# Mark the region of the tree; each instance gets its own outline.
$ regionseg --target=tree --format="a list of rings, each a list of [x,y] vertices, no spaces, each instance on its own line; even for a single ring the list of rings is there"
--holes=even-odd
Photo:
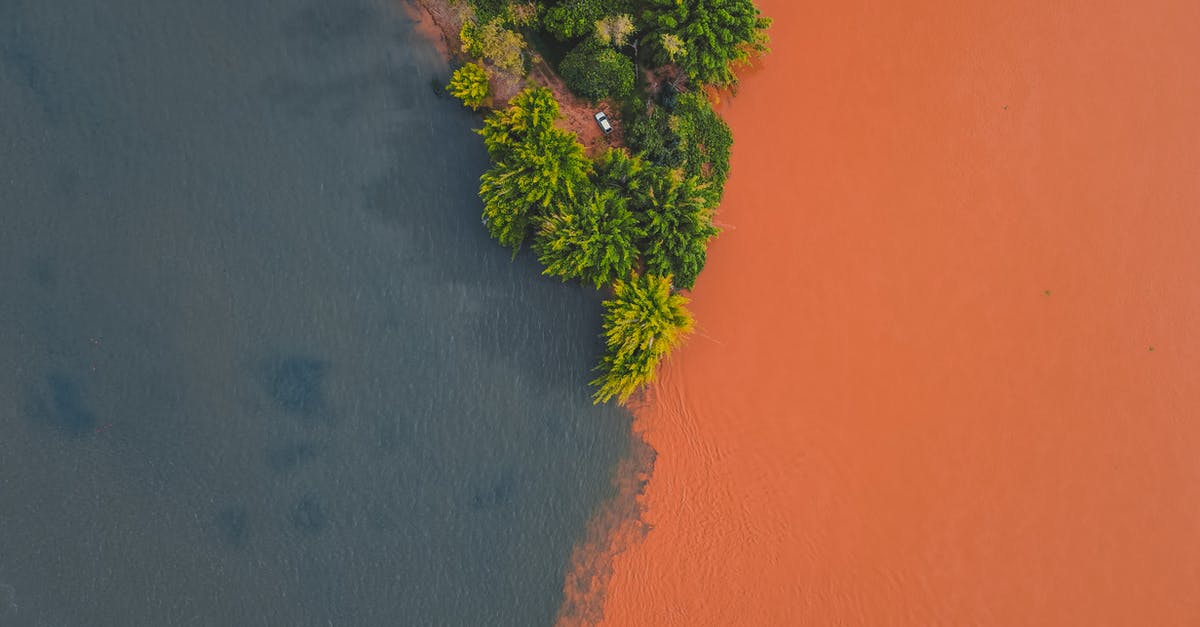
[[[592,191],[590,196],[577,203],[563,203],[543,221],[534,246],[539,255],[539,259],[546,267],[544,274],[561,276],[564,280],[576,277],[598,289],[620,277],[629,276],[638,257],[637,242],[642,236],[638,221],[628,209],[626,199],[612,190]]]
[[[615,190],[630,201],[636,207],[641,206],[645,200],[644,195],[648,188],[648,180],[652,172],[649,164],[642,157],[630,155],[625,149],[609,148],[595,163],[596,184],[599,188]]]
[[[536,23],[540,8],[537,3],[530,1],[528,2],[511,2],[506,6],[505,16],[506,22],[511,25],[518,28],[530,26]]]
[[[525,41],[519,33],[505,28],[500,19],[495,19],[482,25],[472,20],[465,20],[459,34],[462,41],[462,50],[473,57],[486,60],[504,72],[520,76],[525,75],[524,58]]]
[[[603,43],[619,48],[625,45],[635,30],[632,18],[629,14],[618,14],[595,20],[595,34],[597,39]]]
[[[667,62],[674,63],[687,53],[686,46],[681,38],[674,34],[668,33],[661,33],[658,43],[661,53],[665,55]]]
[[[644,203],[636,207],[644,238],[638,243],[647,272],[663,276],[673,276],[675,288],[691,289],[705,264],[707,243],[720,232],[712,223],[713,201],[704,184],[697,176],[685,176],[681,171],[657,167],[649,178],[648,190],[643,195]]]
[[[771,23],[770,19],[762,16],[752,0],[647,0],[649,5],[642,16],[648,32],[645,40],[655,51],[659,63],[675,62],[679,64],[693,82],[721,86],[730,86],[738,82],[731,66],[749,59],[751,53],[766,52],[768,39],[765,32]]]
[[[452,95],[463,101],[464,105],[468,106],[475,110],[487,100],[490,94],[490,86],[487,74],[483,67],[476,63],[466,63],[455,71],[447,88]]]
[[[551,128],[553,124],[560,116],[560,107],[551,90],[541,87],[524,90],[511,99],[507,108],[494,112],[485,119],[483,128],[476,132],[484,137],[485,145],[493,161],[501,161],[511,154],[514,148],[534,136]]]
[[[599,100],[607,98],[624,98],[632,92],[635,80],[635,70],[632,60],[616,50],[593,39],[589,39],[582,42],[564,57],[559,66],[559,72],[569,88],[576,94],[592,100]]]
[[[601,374],[591,384],[599,387],[593,397],[594,402],[601,403],[616,397],[623,405],[637,389],[653,380],[657,366],[693,329],[693,319],[686,307],[687,299],[671,291],[670,278],[650,274],[640,275],[635,274],[627,281],[616,280],[613,287],[613,297],[603,303],[604,307],[603,325],[606,350],[597,369]]]
[[[491,234],[503,245],[517,251],[528,234],[554,205],[575,202],[577,192],[587,187],[592,166],[575,134],[552,126],[559,113],[559,107],[548,88],[527,89],[512,99],[509,107],[488,116],[481,133],[495,165],[481,176],[480,196],[484,203],[483,220]]]
[[[561,3],[548,9],[543,20],[544,29],[562,42],[588,34],[593,28],[595,21],[603,17],[610,8],[609,3],[604,0],[563,0]]]

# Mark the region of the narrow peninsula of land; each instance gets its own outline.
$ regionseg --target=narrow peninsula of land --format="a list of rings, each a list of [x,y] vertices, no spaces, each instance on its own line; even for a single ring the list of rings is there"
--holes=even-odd
[[[657,366],[694,327],[681,290],[691,289],[705,264],[707,243],[720,232],[713,221],[729,172],[732,134],[712,108],[708,93],[736,85],[735,67],[766,51],[768,20],[750,0],[414,0],[430,17],[448,54],[460,63],[445,89],[470,108],[487,111],[480,133],[494,166],[481,176],[482,223],[499,243],[516,253],[528,243],[545,267],[544,273],[610,290],[603,319],[606,351],[597,368],[595,402],[626,401],[654,377]]]

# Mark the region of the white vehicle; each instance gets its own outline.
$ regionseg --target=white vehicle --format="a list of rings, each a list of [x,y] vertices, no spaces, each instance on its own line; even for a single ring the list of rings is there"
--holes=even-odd
[[[597,123],[606,135],[612,133],[613,127],[605,113],[601,112],[597,112],[594,116]]]

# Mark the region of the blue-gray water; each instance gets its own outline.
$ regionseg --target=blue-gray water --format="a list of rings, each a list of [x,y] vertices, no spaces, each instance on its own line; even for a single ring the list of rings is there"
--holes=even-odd
[[[430,87],[448,75],[444,61],[413,30],[396,0],[0,0],[0,626],[281,625],[535,625],[553,622],[572,545],[610,489],[610,471],[629,446],[629,417],[618,409],[592,407],[586,385],[598,349],[599,297],[589,290],[542,277],[526,256],[516,261],[486,238],[474,189],[486,161],[472,115]]]

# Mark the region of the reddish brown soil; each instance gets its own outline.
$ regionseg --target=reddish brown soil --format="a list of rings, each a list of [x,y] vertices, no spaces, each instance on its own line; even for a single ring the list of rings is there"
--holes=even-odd
[[[530,82],[551,89],[560,104],[562,115],[559,126],[576,134],[591,156],[596,156],[610,147],[622,146],[623,134],[617,109],[610,103],[604,102],[594,104],[574,96],[541,56],[529,49],[531,70],[528,77],[510,76],[489,66],[493,98],[491,105],[497,108],[505,106],[509,100],[527,86]],[[410,17],[416,22],[418,30],[438,45],[440,50],[449,57],[462,59],[460,34],[464,12],[460,6],[454,5],[448,0],[408,0],[405,5]],[[613,123],[614,131],[606,137],[593,118],[596,111],[604,111]]]
[[[734,225],[716,241],[693,298],[700,332],[674,357],[636,423],[659,456],[644,498],[649,536],[616,556],[604,611],[606,625],[1131,625],[1200,625],[1200,262],[1200,4],[1190,0],[1153,1],[818,3],[760,0],[773,18],[773,52],[723,107],[737,138],[722,222]],[[607,561],[582,558],[576,564],[602,574]],[[573,611],[581,623],[598,615]]]

